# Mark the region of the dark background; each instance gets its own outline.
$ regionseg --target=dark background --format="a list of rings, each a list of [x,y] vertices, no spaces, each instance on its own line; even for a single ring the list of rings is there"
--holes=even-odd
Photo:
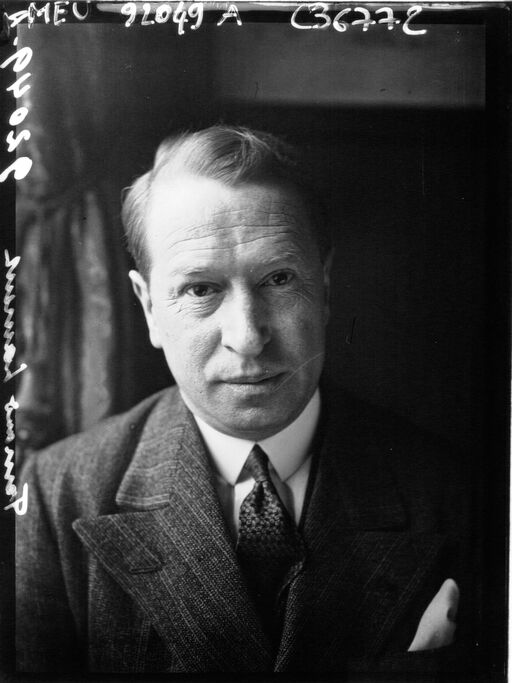
[[[507,107],[510,78],[510,47],[507,42],[508,18],[490,10],[486,12],[426,12],[428,35],[413,36],[372,26],[368,32],[296,31],[285,21],[244,21],[244,25],[206,23],[198,32],[178,36],[176,25],[125,28],[121,16],[93,16],[97,23],[20,27],[20,42],[34,49],[28,98],[32,172],[17,185],[16,213],[18,266],[17,358],[29,365],[18,382],[17,463],[25,451],[43,446],[126,408],[172,381],[161,355],[150,347],[143,317],[128,285],[129,259],[124,248],[119,215],[121,190],[150,166],[156,146],[165,135],[179,129],[207,126],[218,121],[253,126],[280,134],[303,147],[312,175],[331,210],[337,249],[333,280],[327,373],[337,375],[356,395],[397,412],[463,450],[475,472],[475,491],[480,502],[474,520],[483,530],[482,570],[487,578],[489,632],[483,635],[485,670],[500,679],[505,644],[506,517],[508,502],[508,298],[509,125]]]

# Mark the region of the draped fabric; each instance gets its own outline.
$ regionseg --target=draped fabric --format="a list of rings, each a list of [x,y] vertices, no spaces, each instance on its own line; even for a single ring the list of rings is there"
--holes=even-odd
[[[97,31],[91,26],[81,26],[82,42],[76,43],[75,34],[60,33],[49,42],[48,32],[26,31],[22,35],[34,51],[31,67],[31,87],[25,95],[24,106],[28,107],[31,138],[26,145],[33,162],[32,172],[18,185],[17,206],[17,252],[21,257],[17,278],[17,355],[29,366],[19,377],[17,422],[19,439],[28,448],[39,448],[65,435],[86,428],[104,416],[123,407],[130,393],[130,328],[133,322],[133,308],[128,305],[130,293],[127,282],[128,259],[123,246],[117,187],[107,175],[99,173],[108,142],[104,137],[108,112],[107,101],[102,95],[101,65],[108,59]]]

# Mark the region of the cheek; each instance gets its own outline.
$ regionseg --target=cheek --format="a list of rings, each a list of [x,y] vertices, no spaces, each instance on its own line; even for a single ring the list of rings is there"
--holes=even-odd
[[[285,293],[280,299],[279,314],[280,318],[295,320],[298,327],[308,330],[322,324],[325,316],[325,302],[324,289],[318,285],[318,281],[307,281],[302,286]]]
[[[323,351],[325,332],[324,315],[323,308],[320,304],[313,307],[296,306],[288,309],[280,318],[274,330],[275,334],[279,339],[281,347],[285,348],[297,358],[308,358]]]
[[[163,348],[170,369],[174,376],[194,375],[201,371],[215,348],[215,334],[210,325],[203,321],[190,321],[183,316],[167,309],[155,311],[155,320],[162,338]]]

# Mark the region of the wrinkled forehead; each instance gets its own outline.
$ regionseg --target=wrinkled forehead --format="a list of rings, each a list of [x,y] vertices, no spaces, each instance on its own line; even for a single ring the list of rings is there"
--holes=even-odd
[[[150,247],[169,249],[174,245],[193,240],[230,239],[246,239],[249,234],[259,238],[280,235],[304,244],[304,248],[310,248],[313,236],[310,220],[300,197],[293,189],[276,185],[248,184],[232,187],[211,179],[185,177],[170,181],[164,178],[157,178],[150,194],[146,217],[146,229]]]

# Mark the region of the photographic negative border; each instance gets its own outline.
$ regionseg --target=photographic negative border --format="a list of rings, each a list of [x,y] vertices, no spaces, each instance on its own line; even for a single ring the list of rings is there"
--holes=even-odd
[[[484,526],[486,573],[488,585],[505,587],[507,578],[509,487],[510,396],[510,207],[511,172],[510,157],[511,28],[509,3],[474,3],[454,2],[434,4],[384,2],[372,3],[273,3],[257,2],[234,2],[194,3],[205,5],[204,23],[237,22],[238,18],[229,5],[237,7],[241,22],[300,23],[296,10],[301,7],[303,25],[319,25],[302,32],[335,30],[332,22],[348,18],[348,14],[338,17],[341,10],[364,6],[373,18],[377,9],[390,6],[403,23],[412,7],[419,7],[422,13],[409,14],[411,30],[421,31],[424,26],[433,27],[443,24],[463,24],[485,26],[485,121],[486,149],[485,188],[486,226],[485,239],[486,299],[485,328],[486,370],[489,379],[485,413],[482,417],[488,439],[487,457],[492,466],[483,466],[482,504],[486,519],[478,521]],[[13,113],[18,106],[11,87],[14,81],[30,72],[30,67],[8,59],[14,52],[15,27],[8,28],[15,13],[26,11],[30,2],[4,2],[1,52],[0,87],[5,114],[2,119],[1,172],[5,172],[15,159],[24,156],[22,139],[17,150],[9,151],[8,135],[13,129]],[[13,672],[14,577],[13,562],[15,513],[10,509],[2,511],[2,547],[6,549],[9,560],[4,565],[5,576],[2,581],[6,609],[1,620],[2,656],[4,669]],[[90,2],[85,20],[85,3],[33,3],[39,9],[49,7],[49,24],[64,30],[67,23],[126,23],[132,15],[119,11],[129,3]],[[15,235],[16,185],[23,181],[22,175],[29,166],[18,164],[20,178],[16,181],[12,171],[1,184],[3,224],[8,227],[2,234],[7,271],[11,267],[11,277],[6,286],[15,282],[13,260],[17,252]],[[484,605],[488,613],[483,621],[496,625],[494,641],[488,644],[488,672],[501,681],[499,663],[505,659],[506,645],[502,611],[498,597]],[[4,406],[11,405],[8,417],[15,417],[11,397],[16,397],[16,378],[8,378],[4,383]],[[9,484],[17,473],[6,460],[4,480]],[[11,372],[18,368],[23,359],[14,356],[9,367]],[[47,22],[42,10],[33,19],[38,24]],[[166,3],[151,3],[148,21],[153,15],[153,9]],[[364,14],[360,13],[362,24],[349,30],[364,30]],[[144,10],[132,20],[136,24],[143,20]],[[20,89],[31,82],[26,78],[18,83]],[[16,339],[4,336],[5,344],[12,344]],[[6,324],[12,319],[13,313],[6,313]],[[5,442],[5,448],[12,448],[11,440]],[[151,25],[146,28],[150,40]],[[30,112],[26,124],[30,130]],[[366,37],[371,40],[370,26]],[[199,19],[189,14],[190,21]],[[174,29],[179,30],[179,20]]]

